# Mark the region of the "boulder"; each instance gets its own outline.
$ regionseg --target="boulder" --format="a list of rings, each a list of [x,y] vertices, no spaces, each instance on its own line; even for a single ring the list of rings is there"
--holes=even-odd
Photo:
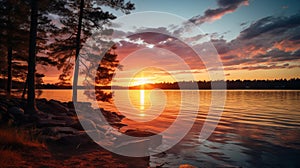
[[[156,134],[155,133],[143,130],[135,129],[128,129],[130,130],[126,130],[124,133],[129,136],[136,137],[147,137],[150,141],[150,146],[151,148],[155,148],[162,144],[162,135]]]
[[[6,113],[7,111],[7,105],[0,102],[0,113]]]
[[[123,124],[123,123],[118,122],[116,123],[110,123],[111,126],[115,128],[119,129],[125,126],[129,126],[127,124]]]
[[[7,106],[3,104],[0,104],[0,123],[4,122],[2,123],[7,122],[8,118],[9,118],[8,115],[7,110]]]
[[[41,119],[37,121],[37,125],[35,125],[39,128],[46,127],[53,127],[58,126],[63,127],[61,126],[66,126],[66,122],[61,120],[45,119]]]
[[[76,112],[75,109],[69,109],[69,111],[67,113],[68,116],[76,116]]]
[[[70,127],[61,127],[57,126],[55,127],[48,127],[42,128],[41,132],[43,135],[47,135],[54,136],[60,134],[74,134],[78,131]]]
[[[139,156],[148,155],[149,153],[150,140],[148,139],[137,139],[139,140],[134,140],[121,142],[114,146],[114,152],[118,153],[122,153],[127,155],[139,157]]]
[[[121,122],[122,119],[126,117],[125,116],[115,113],[117,112],[112,112],[101,109],[101,111],[103,115],[109,123]]]
[[[45,141],[47,142],[45,143],[55,144],[60,146],[64,146],[64,149],[69,147],[74,148],[74,149],[79,147],[80,146],[85,145],[89,146],[91,145],[95,145],[95,142],[84,132],[79,132],[81,133],[73,134],[67,134],[61,133],[55,136],[51,137],[46,137]]]
[[[52,106],[53,106],[53,108],[57,111],[61,113],[66,113],[70,110],[58,101],[51,99],[52,100],[48,101],[48,104]]]
[[[67,102],[66,105],[69,109],[74,109],[74,105],[73,102],[69,101],[71,102]]]
[[[69,127],[82,131],[84,130],[82,126],[78,120],[76,121],[75,121],[69,125]]]
[[[52,116],[51,119],[56,120],[64,121],[68,126],[72,124],[76,121],[78,120],[74,117],[68,116]]]
[[[8,109],[8,113],[13,116],[13,118],[19,121],[23,119],[24,117],[24,110],[18,107],[11,107]]]
[[[91,120],[83,118],[84,119],[80,119],[80,123],[85,130],[96,130],[96,124]]]

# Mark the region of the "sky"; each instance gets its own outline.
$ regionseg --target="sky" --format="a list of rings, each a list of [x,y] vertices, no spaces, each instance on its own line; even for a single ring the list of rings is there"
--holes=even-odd
[[[229,80],[262,79],[300,78],[300,1],[294,0],[217,0],[204,1],[194,0],[187,1],[156,0],[148,1],[132,0],[136,8],[131,15],[124,16],[122,12],[106,8],[102,9],[111,11],[119,18],[113,22],[112,27],[115,31],[112,37],[117,45],[116,53],[124,70],[117,70],[113,81],[121,85],[129,82],[134,84],[150,82],[177,81],[229,79]],[[56,83],[59,72],[52,68],[38,69],[46,75],[44,83]]]

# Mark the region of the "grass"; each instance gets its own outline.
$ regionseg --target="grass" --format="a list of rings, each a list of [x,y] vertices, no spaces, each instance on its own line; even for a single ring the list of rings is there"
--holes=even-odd
[[[7,149],[0,149],[0,165],[1,165],[0,167],[7,167],[15,165],[15,163],[21,162],[22,160],[22,158],[20,154],[14,151]]]
[[[40,147],[44,147],[46,146],[42,143],[41,143],[35,138],[27,131],[9,127],[1,127],[0,130],[0,167],[8,167],[13,166],[20,163],[23,159],[22,157],[22,153],[24,153],[24,150],[29,150],[33,148],[33,147],[37,148]]]
[[[35,138],[27,131],[8,127],[10,128],[0,128],[0,145],[2,148],[6,148],[15,149],[26,147],[40,147],[45,145],[41,143]]]

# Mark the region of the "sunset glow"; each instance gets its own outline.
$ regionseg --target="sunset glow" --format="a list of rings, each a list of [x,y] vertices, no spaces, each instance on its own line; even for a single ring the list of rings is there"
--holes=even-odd
[[[143,77],[141,78],[134,78],[130,84],[130,86],[136,86],[143,85],[151,82],[150,81],[148,78]]]
[[[300,56],[300,0],[193,0],[187,1],[157,0],[146,1],[130,0],[79,0],[75,1],[25,0],[0,0],[0,122],[0,167],[75,167],[152,167],[241,167],[245,168],[260,167],[300,167]]]

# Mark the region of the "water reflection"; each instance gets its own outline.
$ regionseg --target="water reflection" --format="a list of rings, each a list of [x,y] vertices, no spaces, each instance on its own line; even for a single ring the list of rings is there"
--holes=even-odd
[[[141,90],[139,91],[140,93],[140,109],[142,113],[144,109],[145,97],[145,90]]]
[[[237,167],[300,167],[300,162],[298,158],[300,154],[300,91],[250,91],[240,90],[238,91],[227,91],[227,98],[225,108],[218,126],[208,140],[201,143],[198,138],[204,121],[205,121],[211,102],[211,91],[183,91],[187,94],[200,94],[200,106],[196,122],[185,138],[178,144],[164,154],[151,157],[151,165],[161,165],[163,162],[165,167],[178,167],[179,164],[188,163],[200,167],[234,166]],[[164,90],[166,97],[166,105],[160,115],[152,121],[141,123],[126,119],[124,120],[129,126],[122,129],[136,128],[147,129],[156,132],[160,132],[168,128],[177,117],[181,102],[181,95],[180,91],[172,91]],[[157,115],[157,111],[146,111],[152,108],[150,103],[160,103],[163,96],[154,91],[152,102],[150,100],[150,91],[146,90],[132,90],[129,96],[131,100],[132,106],[139,110],[139,115],[143,115],[144,118]],[[100,106],[112,111],[117,111],[113,104],[101,103]],[[180,107],[186,111],[185,116],[193,112],[190,107]],[[51,98],[58,99],[52,96],[66,95],[66,93],[61,94],[51,91]],[[124,104],[124,108],[128,106],[128,104]],[[45,90],[42,94],[47,94]]]

